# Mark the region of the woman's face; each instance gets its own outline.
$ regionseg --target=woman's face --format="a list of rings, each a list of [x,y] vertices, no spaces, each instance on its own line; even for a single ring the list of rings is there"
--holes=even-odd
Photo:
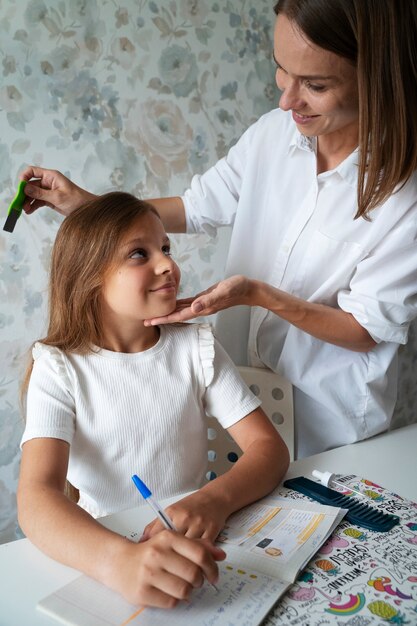
[[[274,57],[277,64],[276,81],[282,93],[278,106],[285,111],[291,110],[293,118],[300,132],[306,136],[335,135],[357,136],[358,128],[358,93],[356,68],[348,60],[317,46],[308,40],[295,25],[284,14],[279,14],[276,21],[274,37]]]

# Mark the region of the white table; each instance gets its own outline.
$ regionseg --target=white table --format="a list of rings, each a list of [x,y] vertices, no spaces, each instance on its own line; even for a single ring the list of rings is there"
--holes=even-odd
[[[412,501],[417,502],[417,423],[412,425],[385,433],[368,440],[338,448],[297,461],[291,464],[287,474],[287,478],[303,475],[308,477],[312,469],[325,470],[342,474],[354,474],[368,479]]]
[[[287,477],[291,477],[303,475],[308,477],[313,469],[324,470],[345,474],[354,474],[365,477],[409,499],[417,501],[417,423],[410,426],[387,433],[366,441],[336,449],[294,462],[290,466]],[[79,572],[55,562],[44,555],[26,539],[0,545],[0,626],[51,626],[56,623],[35,610],[37,601],[79,576]],[[147,507],[139,507],[106,517],[101,521],[105,526],[122,534],[127,534],[133,530],[140,529],[153,518],[153,512]],[[168,499],[165,504],[173,501]]]

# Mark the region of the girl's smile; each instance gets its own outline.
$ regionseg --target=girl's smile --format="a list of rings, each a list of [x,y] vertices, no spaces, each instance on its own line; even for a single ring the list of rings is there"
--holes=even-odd
[[[105,274],[101,295],[102,320],[105,348],[121,351],[130,351],[133,344],[135,352],[143,346],[148,347],[158,338],[155,334],[156,328],[146,328],[143,324],[144,319],[167,315],[175,309],[180,276],[180,270],[171,257],[170,243],[160,220],[155,214],[149,212],[139,217],[121,241],[117,252],[115,261]]]
[[[177,292],[177,286],[175,282],[171,281],[170,281],[163,284],[159,287],[152,289],[149,290],[152,292],[165,294],[165,293],[169,294],[173,292],[173,291]]]

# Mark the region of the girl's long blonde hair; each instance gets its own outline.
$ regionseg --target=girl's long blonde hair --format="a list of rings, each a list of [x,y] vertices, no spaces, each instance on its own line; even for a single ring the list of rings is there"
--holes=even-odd
[[[119,242],[137,218],[149,212],[159,215],[152,205],[138,199],[130,194],[121,192],[112,192],[101,196],[76,210],[64,220],[58,231],[52,251],[49,285],[49,323],[46,336],[38,341],[48,345],[57,347],[64,351],[82,354],[90,352],[93,346],[99,345],[102,334],[100,308],[100,295],[105,273],[115,261],[115,255]],[[32,359],[27,369],[22,386],[22,396],[26,392],[33,365]]]
[[[413,0],[279,0],[274,7],[276,15],[283,13],[316,45],[345,58],[357,67],[359,100],[359,160],[357,201],[358,207],[356,217],[367,217],[370,211],[390,197],[399,186],[405,184],[417,167],[417,2]]]
[[[52,251],[49,286],[49,324],[47,334],[44,338],[39,340],[44,344],[60,348],[64,351],[82,354],[90,352],[95,345],[99,345],[102,334],[100,308],[100,293],[106,271],[115,263],[118,243],[137,218],[149,212],[159,215],[152,205],[137,199],[130,194],[121,192],[112,192],[101,196],[76,210],[64,220],[59,229]],[[30,358],[21,389],[21,402],[24,413],[26,394],[33,366],[33,358]],[[71,501],[78,502],[80,492],[67,479],[64,492]]]

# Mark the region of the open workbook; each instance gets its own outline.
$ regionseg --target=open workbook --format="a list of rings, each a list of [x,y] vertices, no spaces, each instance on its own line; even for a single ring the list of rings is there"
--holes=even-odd
[[[194,591],[191,602],[181,603],[171,611],[130,605],[121,596],[86,576],[81,576],[41,601],[37,608],[64,624],[78,626],[167,626],[210,626],[234,624],[241,626],[256,626],[295,580],[300,572],[319,549],[343,518],[345,510],[309,502],[276,496],[269,496],[243,509],[230,517],[217,540],[227,553],[227,560],[219,564],[220,576],[217,591],[207,583],[201,589]]]

